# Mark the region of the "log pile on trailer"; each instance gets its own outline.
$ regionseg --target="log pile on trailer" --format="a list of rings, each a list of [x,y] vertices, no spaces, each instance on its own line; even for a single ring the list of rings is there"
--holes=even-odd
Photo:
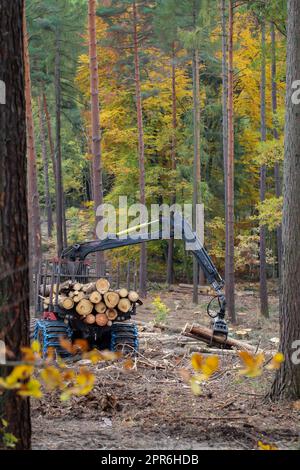
[[[64,282],[59,285],[54,284],[53,286],[49,285],[40,287],[40,292],[44,292],[44,297],[40,293],[45,311],[49,310],[53,305],[57,305],[62,309],[66,311],[75,311],[80,319],[88,325],[111,326],[114,321],[121,321],[126,319],[125,315],[132,310],[136,303],[141,303],[137,292],[128,290],[124,288],[112,290],[109,281],[103,277],[93,282],[83,284],[69,280]]]

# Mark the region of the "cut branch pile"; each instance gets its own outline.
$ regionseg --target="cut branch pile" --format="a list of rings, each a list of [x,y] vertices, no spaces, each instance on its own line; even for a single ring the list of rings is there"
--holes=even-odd
[[[54,285],[51,289],[50,285],[40,287],[40,292],[45,293],[46,297],[42,297],[44,304],[44,309],[48,310],[51,305],[57,305],[61,308],[67,311],[75,310],[84,323],[90,325],[107,326],[111,326],[114,321],[119,320],[121,321],[126,319],[126,315],[139,300],[139,296],[137,292],[133,291],[129,291],[125,288],[114,290],[110,289],[110,282],[106,279],[102,278],[87,284],[82,284],[78,282],[66,281],[58,286]],[[52,303],[51,300],[51,291],[52,289]]]

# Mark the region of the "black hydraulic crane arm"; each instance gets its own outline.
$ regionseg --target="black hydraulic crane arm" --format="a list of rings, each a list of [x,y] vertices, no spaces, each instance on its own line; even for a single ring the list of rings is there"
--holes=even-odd
[[[224,286],[224,281],[218,271],[196,233],[192,229],[189,223],[180,214],[175,212],[170,219],[162,217],[160,220],[139,226],[143,228],[155,223],[159,223],[159,230],[150,233],[146,232],[131,236],[129,235],[130,231],[117,234],[108,234],[106,238],[102,240],[97,240],[73,245],[63,250],[62,254],[62,258],[72,261],[83,260],[90,254],[96,252],[109,250],[131,245],[165,239],[166,237],[166,231],[160,227],[164,221],[167,228],[170,223],[169,238],[181,238],[185,243],[187,248],[195,257],[207,280],[215,290],[218,298],[220,310],[214,317],[214,329],[215,333],[227,335],[228,331],[227,326],[224,320],[226,305],[225,297],[222,291]]]

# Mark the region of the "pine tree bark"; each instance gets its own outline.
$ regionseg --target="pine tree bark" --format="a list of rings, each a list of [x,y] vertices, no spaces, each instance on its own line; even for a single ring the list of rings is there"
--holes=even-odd
[[[228,150],[226,176],[227,180],[226,184],[227,188],[227,209],[226,254],[225,270],[226,290],[226,298],[229,317],[234,324],[236,322],[235,305],[235,288],[234,265],[234,118],[233,95],[234,78],[233,59],[233,39],[234,17],[234,4],[233,0],[229,0],[229,22],[228,67]]]
[[[283,213],[283,231],[282,235],[283,245],[283,257],[281,283],[280,318],[280,349],[285,357],[285,361],[276,375],[271,391],[271,398],[276,399],[281,398],[300,399],[300,372],[299,349],[300,327],[300,298],[299,294],[300,272],[300,190],[300,170],[299,166],[300,156],[300,104],[292,98],[294,92],[293,83],[300,78],[300,5],[298,0],[288,0],[287,58],[287,82],[286,105],[284,174],[283,193],[284,198]]]
[[[137,117],[138,137],[139,172],[140,200],[141,205],[145,205],[146,201],[145,196],[145,149],[144,140],[143,117],[141,92],[140,73],[139,47],[138,32],[138,23],[137,6],[135,1],[133,1],[133,36],[134,54],[135,76],[136,100]],[[147,252],[146,243],[142,243],[140,251],[140,283],[139,288],[141,297],[146,297],[147,293]],[[148,222],[143,220],[140,222]]]
[[[227,60],[228,38],[227,28],[226,5],[226,0],[221,0],[221,12],[222,34],[222,113],[223,135],[223,154],[224,176],[224,201],[225,223],[225,239],[228,240],[228,228],[227,205],[227,179],[228,145],[228,64]],[[228,247],[228,243],[226,243],[226,247],[225,262],[226,262],[228,256],[227,251]]]
[[[201,180],[200,165],[200,95],[199,84],[200,80],[199,73],[199,53],[198,49],[194,49],[193,54],[193,109],[194,131],[194,152],[193,171],[194,175],[193,180],[193,230],[196,231],[197,225],[197,206],[200,201],[200,184]],[[193,259],[193,303],[198,304],[198,295],[199,273],[199,266],[194,256]]]
[[[55,102],[56,124],[56,142],[55,155],[56,177],[56,226],[57,248],[57,254],[60,256],[64,246],[64,238],[63,234],[64,230],[63,228],[64,220],[63,211],[64,211],[62,171],[61,144],[61,71],[60,32],[58,28],[56,28],[55,37]]]
[[[31,84],[29,51],[27,27],[26,23],[25,2],[24,4],[23,21],[24,43],[24,55],[25,77],[25,88],[26,110],[27,138],[27,166],[28,188],[28,203],[29,225],[30,256],[32,270],[36,266],[41,256],[41,238],[40,215],[39,196],[38,192],[37,179],[36,156],[36,152],[33,115],[32,107]]]
[[[40,95],[38,98],[39,118],[40,136],[41,146],[43,165],[44,175],[45,201],[45,205],[47,217],[47,232],[49,239],[52,235],[52,229],[53,225],[52,214],[52,206],[50,193],[49,180],[49,176],[48,159],[46,143],[45,130],[45,118],[43,112],[43,108],[42,99]]]
[[[276,52],[276,36],[274,23],[271,23],[270,27],[271,29],[271,51],[272,63],[271,67],[272,81],[272,112],[275,117],[277,113],[277,88],[276,75],[277,71]],[[278,275],[281,276],[282,254],[282,224],[276,229],[277,247]],[[276,197],[280,198],[282,194],[281,185],[280,166],[278,162],[276,162],[274,168],[275,192]],[[273,132],[274,139],[278,139],[279,137],[275,122]]]
[[[89,52],[90,74],[91,106],[92,136],[93,173],[93,192],[95,216],[95,232],[100,220],[96,213],[98,207],[103,204],[103,180],[101,154],[101,142],[100,119],[99,94],[98,62],[97,55],[96,19],[96,0],[89,0],[89,8],[88,12],[89,22]],[[101,270],[104,263],[104,256],[102,252],[96,253],[96,271],[98,276],[102,274]]]
[[[177,128],[177,105],[176,82],[176,50],[175,43],[173,43],[172,66],[171,65],[172,71],[172,131],[171,154],[171,165],[172,171],[176,171],[176,152],[177,138],[176,134]],[[173,263],[174,249],[174,238],[171,238],[168,242],[168,247],[167,270],[167,283],[170,285],[174,283],[174,267]],[[176,189],[172,196],[171,201],[171,205],[176,204]]]
[[[266,227],[261,225],[260,230],[260,297],[261,313],[264,317],[269,318],[267,283],[266,260]],[[266,45],[266,29],[265,20],[263,19],[261,27],[261,47],[262,51],[261,72],[261,141],[266,142],[266,55],[265,51]],[[260,201],[264,203],[266,192],[266,166],[262,165],[260,169]]]
[[[29,341],[29,285],[28,266],[29,262],[28,251],[28,221],[26,171],[26,120],[24,91],[25,85],[23,47],[25,37],[23,29],[23,0],[1,0],[0,5],[0,41],[1,47],[0,78],[6,83],[6,104],[0,104],[0,265],[1,269],[0,286],[0,336],[17,360],[20,356],[20,347],[28,345]],[[0,398],[0,417],[6,419],[9,424],[9,431],[18,438],[16,449],[29,449],[31,436],[30,408],[29,399],[20,397],[13,391],[6,391]],[[6,368],[0,366],[0,376],[6,376],[10,371]]]

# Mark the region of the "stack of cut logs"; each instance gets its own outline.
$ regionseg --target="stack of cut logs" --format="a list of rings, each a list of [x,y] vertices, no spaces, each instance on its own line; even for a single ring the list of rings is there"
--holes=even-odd
[[[52,303],[50,298],[51,286],[41,286],[41,290],[44,294],[42,297],[46,311],[50,304],[56,304],[56,299],[59,307],[68,311],[75,308],[76,312],[85,323],[89,325],[97,324],[99,326],[110,326],[117,318],[122,319],[122,316],[130,311],[132,307],[139,299],[138,293],[134,291],[129,291],[124,288],[114,291],[110,289],[110,282],[106,279],[102,278],[88,284],[82,284],[68,280],[58,286],[54,285],[52,290],[53,298]],[[58,297],[56,293],[58,287]]]

